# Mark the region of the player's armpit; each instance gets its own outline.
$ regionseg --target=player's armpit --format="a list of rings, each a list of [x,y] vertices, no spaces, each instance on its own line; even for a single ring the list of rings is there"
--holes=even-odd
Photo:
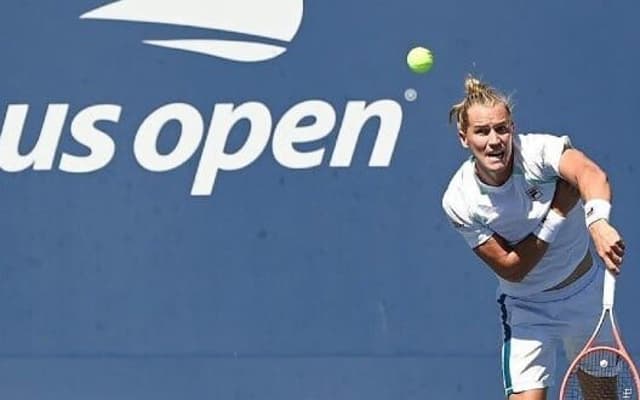
[[[533,268],[541,259],[548,247],[548,243],[543,241],[531,234],[512,247],[504,238],[494,232],[491,238],[473,249],[476,254],[499,276],[504,279],[513,282],[520,282]]]

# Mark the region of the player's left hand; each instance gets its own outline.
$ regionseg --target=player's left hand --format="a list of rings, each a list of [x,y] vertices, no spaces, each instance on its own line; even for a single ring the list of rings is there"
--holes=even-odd
[[[625,245],[623,240],[615,229],[604,218],[593,223],[588,227],[597,252],[609,270],[616,274],[620,274],[620,266],[622,266],[625,249]]]

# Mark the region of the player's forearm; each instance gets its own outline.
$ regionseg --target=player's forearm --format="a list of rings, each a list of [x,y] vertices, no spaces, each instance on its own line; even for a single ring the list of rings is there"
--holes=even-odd
[[[533,234],[529,234],[525,239],[513,246],[509,246],[504,239],[499,238],[505,242],[502,244],[506,251],[508,250],[502,258],[498,266],[499,270],[498,274],[504,279],[514,282],[520,282],[535,266],[541,260],[550,245]]]
[[[521,282],[543,257],[549,246],[557,235],[564,220],[563,216],[558,214],[551,209],[539,223],[532,233],[519,242],[513,245],[496,233],[485,243],[475,248],[474,251],[503,279],[513,282]]]

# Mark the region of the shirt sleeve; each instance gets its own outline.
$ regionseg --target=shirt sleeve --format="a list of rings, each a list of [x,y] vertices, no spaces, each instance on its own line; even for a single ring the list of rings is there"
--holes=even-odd
[[[554,178],[559,176],[559,165],[562,154],[567,149],[572,147],[572,146],[569,136],[557,136],[546,134],[541,134],[535,139],[539,140],[539,146],[536,146],[539,151],[539,155],[541,163],[541,169],[542,175],[546,178]]]
[[[443,198],[442,205],[446,215],[449,221],[455,230],[460,233],[470,247],[474,248],[484,243],[493,235],[493,231],[486,226],[473,219],[467,209],[462,203],[460,198],[456,198],[447,192]]]

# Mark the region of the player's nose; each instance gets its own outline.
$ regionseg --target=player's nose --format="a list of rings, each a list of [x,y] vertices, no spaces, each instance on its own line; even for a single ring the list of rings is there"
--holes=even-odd
[[[489,134],[488,141],[489,145],[494,146],[498,146],[502,144],[500,137],[494,129],[491,129],[491,131]]]

